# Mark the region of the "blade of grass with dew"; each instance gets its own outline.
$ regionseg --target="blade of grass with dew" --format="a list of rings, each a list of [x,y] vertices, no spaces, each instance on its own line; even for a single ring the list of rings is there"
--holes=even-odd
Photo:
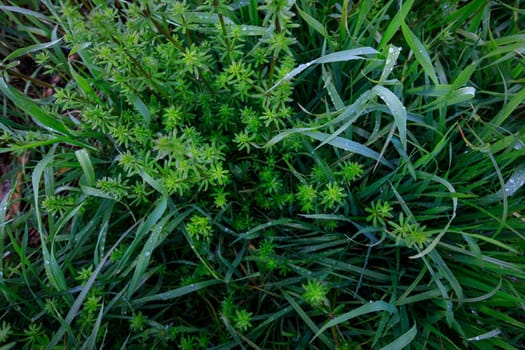
[[[342,149],[349,152],[355,153],[374,160],[379,162],[384,165],[390,168],[394,168],[394,165],[389,161],[380,156],[379,153],[359,143],[340,137],[336,137],[327,143],[333,146]],[[320,132],[304,132],[305,135],[313,138],[322,142],[323,142],[332,135]]]
[[[394,118],[395,124],[398,131],[400,140],[404,150],[407,145],[406,134],[407,114],[406,109],[401,102],[397,96],[391,91],[383,86],[377,85],[371,90],[378,95],[377,96],[384,101]]]
[[[160,236],[164,229],[167,222],[170,220],[173,213],[170,213],[162,218],[152,229],[149,237],[147,241],[144,245],[135,262],[135,269],[128,288],[128,296],[130,297],[135,292],[141,281],[151,258],[152,253],[156,246]]]
[[[388,77],[392,72],[402,49],[401,47],[397,47],[393,45],[389,45],[388,47],[388,51],[383,70],[381,76],[379,80],[380,83],[386,83]]]
[[[287,74],[269,89],[268,88],[268,92],[271,91],[281,84],[282,82],[287,81],[292,79],[308,68],[312,66],[317,64],[328,63],[343,62],[353,60],[358,60],[367,59],[362,55],[374,55],[378,53],[378,51],[370,47],[363,47],[359,48],[353,49],[331,53],[313,60],[306,63],[301,64],[297,67]]]
[[[406,17],[410,11],[415,1],[416,0],[408,0],[403,3],[400,9],[389,23],[389,24],[382,36],[381,40],[378,46],[382,50],[390,41],[394,36],[399,29],[399,28],[405,21]]]

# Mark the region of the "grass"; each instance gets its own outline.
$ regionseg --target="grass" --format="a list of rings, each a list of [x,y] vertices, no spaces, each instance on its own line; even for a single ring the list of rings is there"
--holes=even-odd
[[[0,7],[2,113],[0,117],[3,191],[0,206],[0,292],[0,345],[7,348],[76,348],[287,349],[291,348],[346,349],[518,349],[523,347],[525,281],[523,174],[524,31],[525,23],[520,1],[362,2],[254,1],[124,2],[9,2]]]

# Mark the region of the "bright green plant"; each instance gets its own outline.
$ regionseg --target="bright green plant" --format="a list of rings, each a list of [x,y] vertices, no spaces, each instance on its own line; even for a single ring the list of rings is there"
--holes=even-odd
[[[0,206],[0,307],[8,339],[30,347],[96,348],[109,343],[118,348],[243,348],[429,348],[518,348],[523,341],[521,314],[525,268],[521,258],[524,237],[523,166],[524,129],[518,118],[525,95],[522,76],[523,21],[518,3],[441,1],[438,5],[420,1],[320,1],[299,0],[229,1],[224,0],[167,2],[149,0],[136,2],[13,2],[0,6],[0,34],[1,152],[13,166],[3,178],[12,184]]]

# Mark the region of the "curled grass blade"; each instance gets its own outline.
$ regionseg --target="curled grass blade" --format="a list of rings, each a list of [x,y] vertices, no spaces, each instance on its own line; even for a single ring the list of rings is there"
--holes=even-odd
[[[374,92],[384,101],[394,118],[395,124],[398,131],[400,140],[403,147],[406,151],[407,142],[406,137],[407,139],[406,123],[407,125],[407,114],[406,109],[401,102],[397,96],[388,89],[382,86],[377,85],[371,90]]]

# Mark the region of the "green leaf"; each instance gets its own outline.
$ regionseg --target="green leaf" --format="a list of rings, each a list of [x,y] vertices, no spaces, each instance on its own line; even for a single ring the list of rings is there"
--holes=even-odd
[[[316,64],[340,62],[353,60],[357,60],[366,59],[361,55],[374,55],[378,53],[378,51],[370,47],[362,47],[360,48],[352,49],[333,53],[320,57],[314,60],[300,65],[287,74],[273,86],[267,91],[271,91],[279,85],[284,81],[290,80],[308,68]]]
[[[42,14],[25,8],[12,6],[6,6],[0,5],[0,10],[5,11],[7,11],[19,13],[29,16],[35,17],[41,19],[45,21],[49,19],[48,18]]]
[[[6,95],[15,105],[26,113],[39,125],[49,130],[71,136],[71,132],[58,118],[51,115],[46,112],[29,98],[7,84],[4,78],[0,77],[0,91]]]
[[[397,314],[398,312],[397,308],[391,304],[383,301],[376,301],[361,306],[351,311],[345,313],[332,319],[323,326],[321,328],[314,336],[313,340],[316,338],[329,328],[339,325],[353,318],[366,314],[374,312],[381,312],[385,311],[393,314]]]
[[[211,286],[224,283],[223,281],[219,280],[209,280],[195,283],[172,290],[165,292],[133,300],[132,299],[131,305],[141,305],[149,302],[160,301],[165,301],[175,299],[190,293],[192,293]]]
[[[379,155],[379,153],[359,143],[340,137],[336,137],[327,143],[333,146],[353,153],[359,154],[363,156],[374,160],[390,168],[394,168],[393,164]],[[323,142],[332,135],[321,132],[303,132],[303,134]]]
[[[151,120],[151,115],[149,110],[142,100],[137,96],[133,96],[133,102],[135,107],[144,119],[146,123],[148,126]]]
[[[407,142],[406,137],[407,139],[406,123],[407,125],[407,114],[406,109],[396,95],[386,88],[382,86],[376,86],[371,90],[374,92],[384,101],[391,113],[394,117],[395,124],[398,131],[400,140],[404,150],[406,150]]]
[[[425,72],[430,78],[435,85],[438,85],[439,83],[438,79],[430,57],[427,51],[424,46],[417,37],[404,22],[401,25],[403,34],[407,43],[415,55],[416,59],[423,68]]]
[[[384,67],[380,78],[380,82],[385,82],[390,74],[392,72],[395,65],[400,54],[402,48],[401,47],[397,47],[393,45],[389,45],[388,50],[387,58],[386,58]]]
[[[417,334],[417,329],[415,323],[408,331],[389,344],[381,348],[380,350],[394,350],[403,349],[410,344]]]
[[[52,47],[57,44],[62,40],[58,39],[53,41],[45,43],[35,44],[27,47],[21,48],[18,49],[14,51],[6,57],[5,57],[3,61],[5,62],[25,55],[29,53],[46,49]]]
[[[128,297],[131,297],[133,293],[134,293],[144,277],[145,272],[150,260],[154,250],[158,243],[159,238],[164,229],[164,227],[169,219],[171,218],[171,215],[168,215],[152,228],[151,233],[148,239],[144,245],[141,252],[136,260],[135,270],[130,282],[128,289]]]
[[[302,10],[297,6],[296,7],[299,14],[308,25],[323,36],[328,42],[331,38],[324,26],[316,19],[311,16],[307,13]]]
[[[88,153],[85,149],[81,149],[74,152],[84,173],[87,185],[92,187],[96,185],[96,180],[95,171],[92,164]]]
[[[74,67],[69,63],[70,72],[73,78],[77,83],[78,86],[85,92],[87,96],[98,103],[102,103],[100,99],[94,90],[91,86],[90,82],[75,71]]]
[[[66,325],[69,326],[78,314],[80,309],[94,284],[98,276],[101,272],[111,254],[137,225],[133,224],[127,231],[122,234],[112,247],[106,254],[97,266],[77,297],[67,314],[64,320],[64,323],[55,334],[46,348],[48,350],[54,350],[54,348],[63,338],[63,336],[66,331]]]
[[[403,2],[401,8],[390,22],[384,33],[378,46],[382,50],[390,41],[394,36],[398,30],[402,23],[404,23],[406,17],[410,11],[415,1],[416,0],[408,0]]]
[[[329,348],[333,348],[333,343],[330,338],[323,334],[322,330],[319,329],[316,324],[301,307],[288,292],[282,291],[282,294],[294,309],[308,327],[316,334],[312,340],[312,342],[315,338],[319,337],[322,342]]]

